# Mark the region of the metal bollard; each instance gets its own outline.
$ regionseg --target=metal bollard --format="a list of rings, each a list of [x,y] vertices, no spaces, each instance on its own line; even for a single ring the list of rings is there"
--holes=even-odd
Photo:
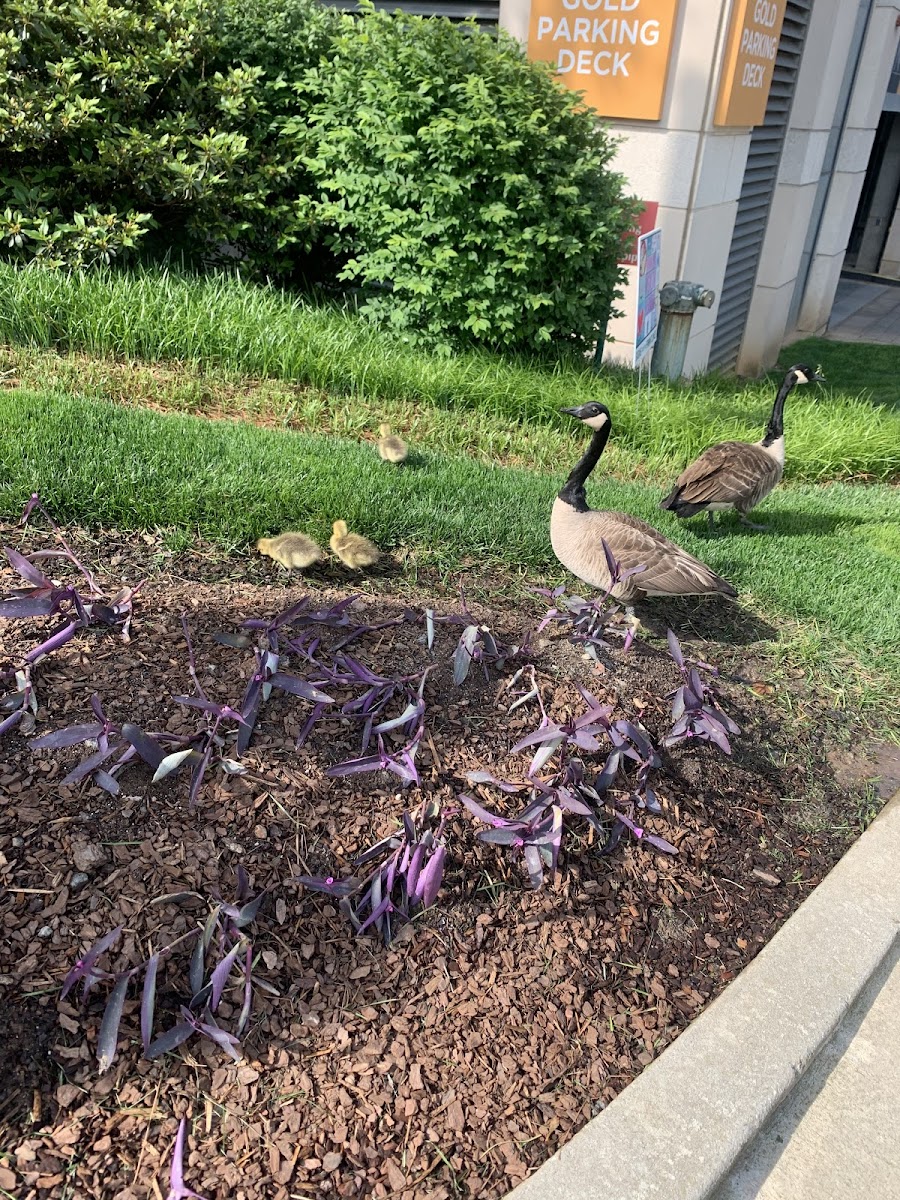
[[[714,291],[701,285],[679,280],[666,282],[660,290],[660,315],[658,335],[652,356],[651,371],[652,375],[664,375],[670,380],[681,379],[693,315],[698,307],[711,307],[715,300]]]

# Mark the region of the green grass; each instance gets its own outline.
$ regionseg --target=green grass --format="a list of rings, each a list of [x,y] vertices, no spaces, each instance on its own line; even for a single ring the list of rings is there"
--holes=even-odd
[[[824,338],[808,338],[784,348],[778,360],[785,367],[797,362],[820,363],[830,386],[834,389],[846,394],[856,394],[885,406],[900,410],[900,345],[891,345],[839,342]]]
[[[565,470],[550,474],[493,466],[465,458],[421,453],[418,466],[396,470],[382,465],[370,446],[348,441],[259,428],[247,423],[169,416],[75,397],[16,389],[0,396],[0,509],[6,518],[17,516],[32,490],[38,489],[60,521],[132,529],[173,526],[197,532],[228,547],[245,546],[262,533],[296,526],[326,540],[332,519],[341,517],[386,548],[409,548],[418,560],[451,568],[473,558],[529,570],[536,577],[564,578],[551,552],[548,534],[549,508]],[[751,608],[799,621],[823,643],[846,648],[881,673],[900,682],[900,538],[900,493],[890,486],[840,484],[783,488],[767,501],[759,515],[774,527],[770,534],[751,533],[728,523],[726,536],[707,538],[702,521],[682,525],[658,509],[659,487],[609,478],[600,470],[589,496],[596,507],[620,508],[646,518],[734,582]]]
[[[654,473],[675,472],[711,442],[730,437],[753,439],[761,436],[773,399],[773,379],[749,383],[708,377],[677,387],[655,379],[651,395],[638,397],[631,371],[590,372],[580,361],[553,367],[483,354],[442,355],[422,353],[379,331],[356,316],[226,276],[199,277],[158,272],[68,274],[0,265],[0,341],[32,347],[166,363],[187,363],[202,371],[234,372],[259,379],[289,381],[335,398],[358,397],[372,407],[391,405],[443,410],[462,424],[480,419],[528,430],[544,428],[562,438],[571,434],[557,409],[596,397],[611,407],[623,468],[641,463]],[[851,386],[797,389],[788,403],[786,479],[810,481],[861,478],[884,480],[900,477],[900,413],[861,396],[866,386],[862,377]]]

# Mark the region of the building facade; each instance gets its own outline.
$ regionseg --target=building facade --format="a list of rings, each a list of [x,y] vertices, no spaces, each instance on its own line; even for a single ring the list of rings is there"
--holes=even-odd
[[[500,0],[500,24],[527,46],[530,56],[553,62],[563,83],[582,92],[621,139],[616,165],[638,197],[656,209],[655,225],[662,230],[661,280],[688,280],[714,290],[715,303],[695,313],[685,364],[688,375],[714,367],[754,375],[773,365],[784,342],[825,330],[844,263],[873,264],[900,278],[900,83],[900,69],[892,75],[900,32],[899,0]],[[621,317],[610,321],[606,357],[632,360],[637,284],[631,269]]]

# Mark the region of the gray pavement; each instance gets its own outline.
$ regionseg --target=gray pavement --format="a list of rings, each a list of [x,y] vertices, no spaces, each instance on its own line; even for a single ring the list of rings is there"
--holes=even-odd
[[[846,277],[840,279],[825,337],[836,341],[890,344],[900,344],[900,286],[878,283]]]
[[[895,1115],[900,1085],[900,793],[746,969],[626,1090],[510,1196],[508,1200],[813,1200],[900,1200],[900,1163]]]
[[[900,1195],[900,1140],[896,1121],[900,1083],[900,943],[895,943],[894,951],[819,1058],[772,1121],[747,1149],[715,1196],[715,1200],[896,1200]]]

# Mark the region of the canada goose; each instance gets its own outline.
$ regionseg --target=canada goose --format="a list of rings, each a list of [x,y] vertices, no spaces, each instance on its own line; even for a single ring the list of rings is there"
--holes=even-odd
[[[272,538],[260,538],[256,544],[259,551],[289,569],[306,569],[324,558],[324,553],[316,542],[303,533],[293,532],[285,532]]]
[[[380,439],[377,444],[381,459],[388,462],[398,464],[403,462],[407,458],[408,450],[406,443],[400,438],[392,434],[389,424],[380,424]]]
[[[736,590],[703,563],[687,553],[643,521],[625,513],[593,510],[587,506],[584,484],[603,452],[611,430],[610,412],[602,403],[590,402],[584,405],[560,410],[586,423],[594,432],[586,452],[573,469],[553,505],[550,527],[552,548],[560,562],[577,577],[594,587],[605,591],[610,588],[611,577],[601,539],[605,542],[623,571],[643,565],[644,570],[616,583],[610,592],[616,599],[625,602],[644,596],[704,595],[719,593],[734,598]]]
[[[661,503],[659,507],[670,510],[683,519],[706,511],[710,529],[714,529],[714,512],[733,508],[739,513],[741,523],[755,530],[764,530],[768,527],[747,520],[747,514],[774,489],[782,477],[784,462],[783,408],[787,396],[796,385],[825,380],[819,371],[807,365],[796,364],[787,371],[777,392],[767,429],[760,442],[726,441],[710,447],[682,472],[670,494]]]
[[[361,535],[348,532],[346,521],[338,520],[333,523],[333,534],[330,540],[330,546],[335,555],[346,565],[352,569],[358,569],[374,565],[380,557],[380,551],[374,543]]]

